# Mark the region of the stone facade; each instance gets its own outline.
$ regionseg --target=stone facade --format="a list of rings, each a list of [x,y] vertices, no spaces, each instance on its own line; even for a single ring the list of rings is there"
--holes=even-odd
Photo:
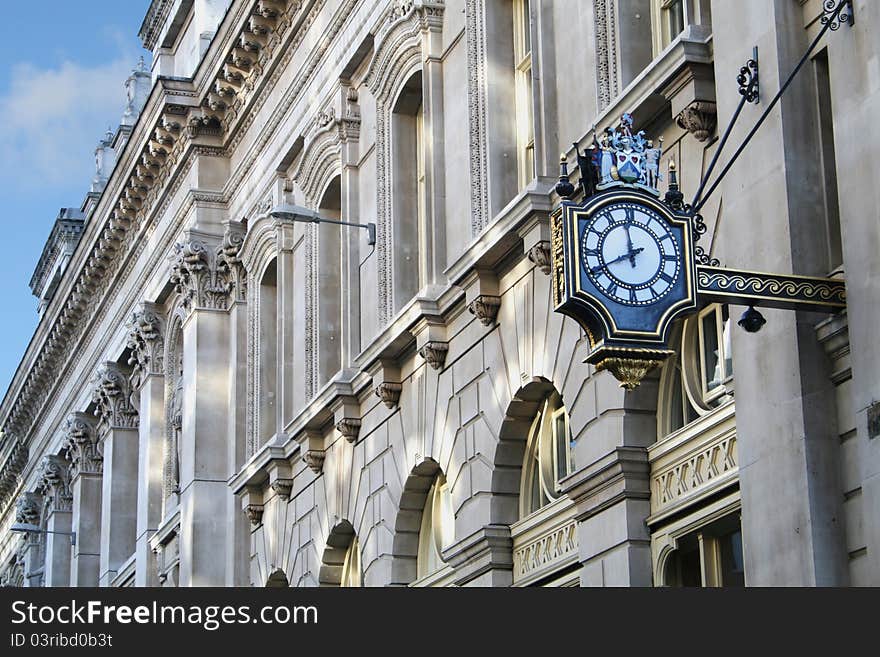
[[[880,109],[877,2],[853,0],[855,23],[830,32],[704,210],[706,252],[729,267],[846,278],[849,310],[835,317],[767,310],[764,330],[748,335],[734,325],[742,309],[711,306],[675,327],[670,343],[677,355],[633,391],[623,390],[609,373],[583,363],[588,340],[577,324],[551,310],[548,226],[560,150],[569,163],[624,112],[664,145],[662,172],[674,160],[684,192],[693,194],[739,101],[735,76],[758,45],[761,104],[747,106],[730,142],[737,145],[821,27],[820,0],[687,0],[530,0],[154,0],[140,30],[153,67],[133,71],[121,126],[97,146],[95,180],[79,212],[76,250],[54,232],[34,279],[42,319],[0,410],[0,581],[13,585],[138,586],[265,585],[469,586],[880,585],[880,350],[875,339],[880,285],[874,117]],[[272,215],[278,204],[297,204],[330,219],[377,225],[375,247],[362,229]],[[11,524],[24,521],[54,533],[11,533]],[[681,24],[668,5],[682,5]]]

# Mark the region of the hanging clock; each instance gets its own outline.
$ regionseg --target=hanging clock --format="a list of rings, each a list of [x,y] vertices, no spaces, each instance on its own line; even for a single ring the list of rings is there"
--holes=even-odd
[[[678,214],[652,194],[639,189],[615,188],[588,198],[582,204],[564,200],[553,216],[554,290],[556,310],[575,318],[588,334],[592,346],[586,361],[606,369],[612,369],[626,387],[635,387],[647,372],[660,364],[672,352],[666,348],[667,333],[674,318],[697,309],[691,221],[687,216]]]

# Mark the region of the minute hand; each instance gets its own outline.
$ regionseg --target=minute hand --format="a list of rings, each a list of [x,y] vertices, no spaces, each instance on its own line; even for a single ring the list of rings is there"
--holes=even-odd
[[[591,268],[591,273],[595,273],[600,270],[612,264],[633,258],[640,253],[644,251],[644,247],[638,247],[640,248],[633,249],[627,253],[603,264],[595,267]]]

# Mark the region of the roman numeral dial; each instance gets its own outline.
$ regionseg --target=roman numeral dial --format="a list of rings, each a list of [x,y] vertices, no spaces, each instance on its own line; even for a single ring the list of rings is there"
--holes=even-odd
[[[646,306],[657,302],[669,292],[677,282],[682,268],[682,260],[679,242],[667,221],[650,207],[635,202],[619,201],[602,207],[591,217],[581,233],[581,259],[583,267],[592,283],[605,297],[619,304],[630,306]]]

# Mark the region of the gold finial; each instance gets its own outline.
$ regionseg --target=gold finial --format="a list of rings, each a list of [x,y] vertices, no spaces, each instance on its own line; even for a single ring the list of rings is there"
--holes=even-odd
[[[568,161],[565,153],[563,152],[561,153],[560,154],[560,163]]]
[[[675,160],[670,158],[669,163],[669,170],[670,172],[674,172],[676,171],[676,167]]]

